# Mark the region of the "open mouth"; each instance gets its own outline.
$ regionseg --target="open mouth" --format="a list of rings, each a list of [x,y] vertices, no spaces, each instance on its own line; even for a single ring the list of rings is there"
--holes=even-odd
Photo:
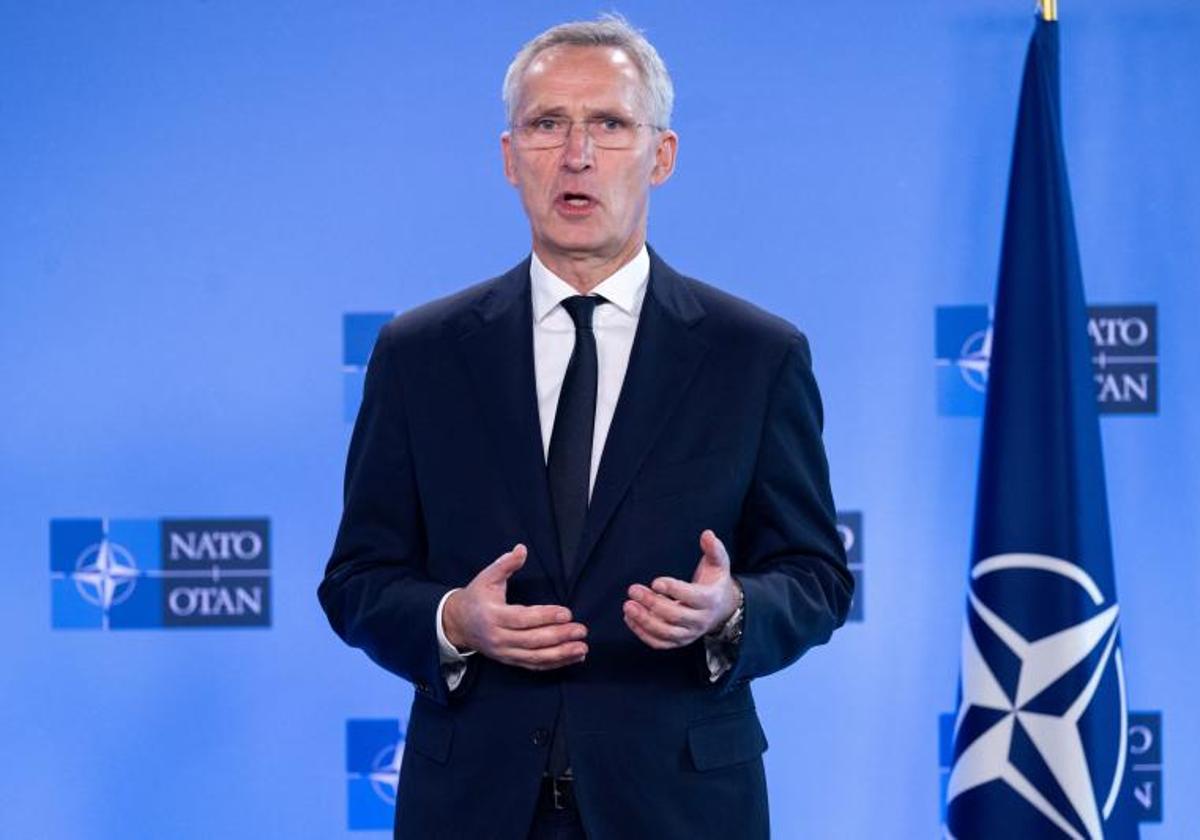
[[[563,191],[557,198],[557,203],[571,209],[578,210],[583,210],[588,209],[595,205],[595,199],[588,194],[580,192],[568,191]]]

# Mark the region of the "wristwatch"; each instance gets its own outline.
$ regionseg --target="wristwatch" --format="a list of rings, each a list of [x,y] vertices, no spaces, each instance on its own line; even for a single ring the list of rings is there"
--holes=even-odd
[[[734,581],[738,596],[738,602],[735,610],[719,631],[713,635],[717,641],[730,646],[736,646],[740,641],[743,633],[744,603],[744,590],[735,577]]]

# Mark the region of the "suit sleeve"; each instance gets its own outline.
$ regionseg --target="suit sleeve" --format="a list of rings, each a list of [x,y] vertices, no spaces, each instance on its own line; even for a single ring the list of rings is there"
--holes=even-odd
[[[348,644],[362,649],[371,659],[389,671],[412,682],[418,692],[444,705],[448,700],[448,690],[442,675],[435,621],[439,602],[451,587],[431,580],[427,574],[427,545],[413,461],[400,372],[390,331],[385,328],[374,348],[367,371],[362,402],[350,444],[345,473],[343,512],[333,552],[318,590],[319,600],[334,631]]]
[[[811,647],[825,643],[846,618],[854,586],[837,529],[827,461],[821,436],[823,421],[821,400],[812,372],[807,339],[797,332],[792,338],[771,388],[755,468],[732,543],[732,571],[745,590],[743,633],[731,669],[716,683],[723,691],[786,667]]]

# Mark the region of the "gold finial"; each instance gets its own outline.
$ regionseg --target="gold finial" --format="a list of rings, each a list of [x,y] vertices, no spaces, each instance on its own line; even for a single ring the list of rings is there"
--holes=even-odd
[[[1046,21],[1057,21],[1057,0],[1040,0],[1039,4],[1042,18]]]

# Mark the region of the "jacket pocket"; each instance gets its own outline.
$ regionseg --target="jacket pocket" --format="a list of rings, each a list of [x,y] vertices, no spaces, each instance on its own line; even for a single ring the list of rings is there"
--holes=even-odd
[[[693,762],[697,770],[704,771],[750,761],[760,756],[767,748],[768,744],[756,714],[752,709],[712,720],[702,721],[692,724],[688,731],[688,745]]]
[[[453,720],[428,715],[413,718],[406,734],[405,749],[410,750],[438,763],[445,764],[449,756],[454,728]]]

